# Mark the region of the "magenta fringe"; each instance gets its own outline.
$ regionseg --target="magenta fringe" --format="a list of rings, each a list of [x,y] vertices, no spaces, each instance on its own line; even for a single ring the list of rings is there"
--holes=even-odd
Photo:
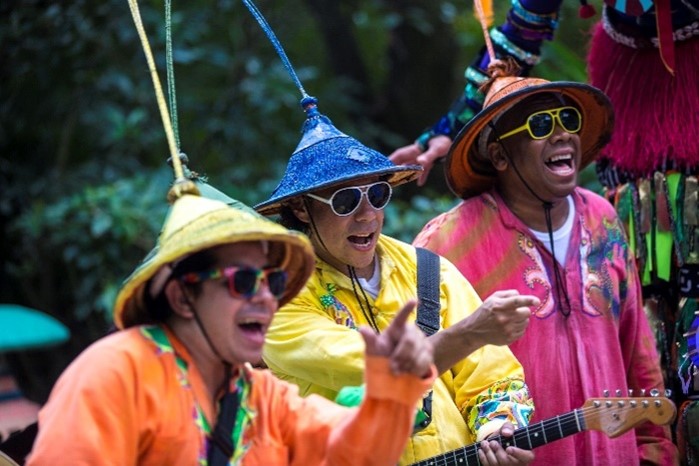
[[[601,24],[597,24],[594,29],[588,56],[588,71],[591,84],[605,92],[612,101],[615,111],[615,126],[611,142],[601,151],[601,156],[610,160],[618,169],[642,176],[646,176],[667,162],[680,169],[699,166],[699,37],[675,43],[676,67],[674,77],[665,69],[656,48],[634,49],[614,42],[602,29]]]

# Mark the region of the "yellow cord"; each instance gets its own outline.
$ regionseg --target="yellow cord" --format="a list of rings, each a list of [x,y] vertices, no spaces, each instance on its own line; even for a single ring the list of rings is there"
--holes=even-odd
[[[168,194],[168,201],[173,202],[184,194],[191,194],[198,195],[199,191],[191,180],[185,178],[184,173],[175,140],[174,133],[166,104],[164,95],[156,68],[151,49],[143,25],[138,5],[137,0],[129,0],[129,5],[135,25],[139,35],[144,53],[145,53],[153,83],[157,101],[164,127],[171,156],[175,178],[175,182]]]

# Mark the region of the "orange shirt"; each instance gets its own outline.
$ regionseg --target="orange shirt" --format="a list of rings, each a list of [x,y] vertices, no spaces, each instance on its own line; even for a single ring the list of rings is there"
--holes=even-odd
[[[176,352],[188,365],[188,384],[184,383],[173,353],[163,352],[136,327],[103,338],[84,351],[60,377],[48,401],[39,414],[39,433],[27,465],[108,465],[196,465],[205,448],[205,438],[195,423],[197,403],[210,425],[215,423],[215,403],[208,396],[201,378],[184,346],[169,332],[168,337]],[[252,386],[246,403],[254,414],[243,435],[245,452],[241,465],[387,465],[396,464],[410,434],[417,403],[436,375],[434,368],[430,378],[422,380],[411,376],[392,376],[385,358],[368,358],[366,375],[367,399],[360,408],[344,408],[316,395],[301,399],[295,386],[279,380],[265,370],[248,369]]]

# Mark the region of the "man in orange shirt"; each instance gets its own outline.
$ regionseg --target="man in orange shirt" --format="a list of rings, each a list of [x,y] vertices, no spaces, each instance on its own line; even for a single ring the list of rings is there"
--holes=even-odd
[[[416,326],[405,322],[415,302],[407,304],[388,330],[379,335],[360,328],[366,343],[366,398],[359,408],[343,408],[321,397],[300,398],[295,387],[249,365],[259,362],[267,329],[278,307],[291,299],[303,287],[313,268],[314,256],[309,240],[245,209],[191,194],[182,194],[173,204],[155,250],[126,280],[117,298],[113,316],[119,331],[96,342],[82,353],[60,377],[39,417],[39,433],[27,465],[229,465],[396,464],[410,434],[419,399],[435,378],[431,346]]]

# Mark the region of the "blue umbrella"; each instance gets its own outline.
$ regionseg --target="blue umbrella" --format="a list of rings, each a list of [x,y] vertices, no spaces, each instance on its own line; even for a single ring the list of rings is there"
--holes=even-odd
[[[0,353],[4,352],[43,348],[63,343],[69,339],[70,333],[67,327],[54,318],[40,311],[14,304],[0,304]]]

